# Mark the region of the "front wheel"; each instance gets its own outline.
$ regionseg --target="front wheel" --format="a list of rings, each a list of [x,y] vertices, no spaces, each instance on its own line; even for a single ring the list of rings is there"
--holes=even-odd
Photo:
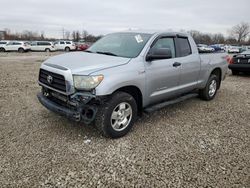
[[[67,46],[65,49],[66,52],[69,52],[70,50],[69,46],[68,48]]]
[[[4,48],[0,48],[0,52],[5,52],[5,49]]]
[[[129,132],[133,125],[137,115],[137,105],[135,100],[130,94],[123,92],[116,92],[111,98],[104,106],[100,107],[97,113],[95,123],[96,127],[101,131],[104,136],[113,138],[117,138],[121,137],[125,135]]]
[[[205,88],[201,90],[200,91],[199,93],[200,97],[204,100],[208,100],[206,101],[212,100],[215,96],[219,87],[219,78],[215,75],[211,75],[209,78]]]

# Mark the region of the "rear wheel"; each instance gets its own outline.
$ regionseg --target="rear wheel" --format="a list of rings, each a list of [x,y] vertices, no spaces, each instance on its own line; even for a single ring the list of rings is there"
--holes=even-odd
[[[68,48],[67,46],[65,49],[66,52],[69,52],[70,50],[69,46]]]
[[[239,75],[239,72],[234,70],[232,70],[232,75]]]
[[[123,92],[116,92],[111,98],[104,106],[100,107],[97,113],[95,123],[96,127],[101,131],[104,136],[113,138],[117,138],[121,137],[125,135],[129,132],[133,125],[137,115],[137,105],[135,100],[132,96],[127,93]]]
[[[24,53],[25,50],[23,48],[19,48],[18,51],[20,53]]]
[[[212,74],[209,78],[205,88],[201,90],[200,91],[199,93],[200,97],[204,100],[208,100],[206,101],[212,100],[215,96],[219,87],[220,81],[219,83],[219,78],[215,75]]]

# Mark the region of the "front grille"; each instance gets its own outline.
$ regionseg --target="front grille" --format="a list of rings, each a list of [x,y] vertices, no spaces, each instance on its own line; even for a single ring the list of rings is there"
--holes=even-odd
[[[52,88],[54,88],[60,91],[66,92],[66,84],[64,76],[62,76],[62,75],[47,71],[48,70],[40,69],[39,77],[39,81],[44,84],[50,86]],[[48,81],[48,76],[51,76],[52,77],[52,81],[50,84]]]

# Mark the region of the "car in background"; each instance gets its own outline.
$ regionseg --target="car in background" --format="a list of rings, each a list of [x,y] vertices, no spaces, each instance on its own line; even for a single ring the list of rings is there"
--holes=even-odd
[[[4,46],[10,41],[1,40],[0,42],[0,46]]]
[[[242,46],[240,50],[240,53],[246,51],[250,51],[250,46]]]
[[[76,45],[76,50],[80,51],[84,51],[89,48],[90,44],[89,46],[87,43],[80,41],[82,42],[77,42]]]
[[[210,45],[209,47],[213,48],[215,52],[219,52],[224,51],[224,47],[223,46],[218,44],[213,44],[215,45]]]
[[[36,42],[32,42],[31,45],[31,51],[41,51],[50,52],[55,51],[55,48],[53,43],[52,42],[44,41],[34,41]]]
[[[56,50],[63,50],[69,52],[67,51],[72,51],[76,50],[76,46],[73,41],[56,41],[54,44]]]
[[[31,48],[29,43],[28,42],[20,41],[9,41],[8,43],[0,47],[0,51],[3,52],[16,51],[21,53],[25,52],[30,51]]]
[[[227,51],[229,53],[240,53],[240,47],[236,46],[230,46]]]
[[[207,46],[209,45],[202,44],[198,44],[197,47],[198,47],[198,51],[201,53],[210,53],[215,51],[214,48]]]
[[[228,66],[230,70],[231,70],[233,75],[237,75],[241,72],[246,73],[250,73],[250,50],[248,51],[243,52],[240,54],[234,55],[233,57],[229,58],[228,59],[229,66]]]
[[[0,52],[4,52],[5,51],[3,47],[9,42],[7,41],[0,41]]]

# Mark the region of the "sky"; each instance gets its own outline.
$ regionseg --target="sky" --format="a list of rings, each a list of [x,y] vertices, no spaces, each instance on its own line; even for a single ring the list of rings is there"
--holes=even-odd
[[[44,32],[46,37],[61,37],[64,29],[64,31],[82,30],[86,30],[90,33],[96,35],[105,34],[118,31],[122,31],[130,29],[151,30],[170,30],[175,31],[186,30],[198,30],[207,33],[221,33],[227,35],[229,30],[235,25],[241,22],[246,22],[250,23],[250,13],[249,15],[250,0],[239,0],[235,1],[229,0],[150,0],[21,0],[0,0],[0,30],[7,28],[14,32],[20,32],[24,30],[31,30],[39,33]]]

